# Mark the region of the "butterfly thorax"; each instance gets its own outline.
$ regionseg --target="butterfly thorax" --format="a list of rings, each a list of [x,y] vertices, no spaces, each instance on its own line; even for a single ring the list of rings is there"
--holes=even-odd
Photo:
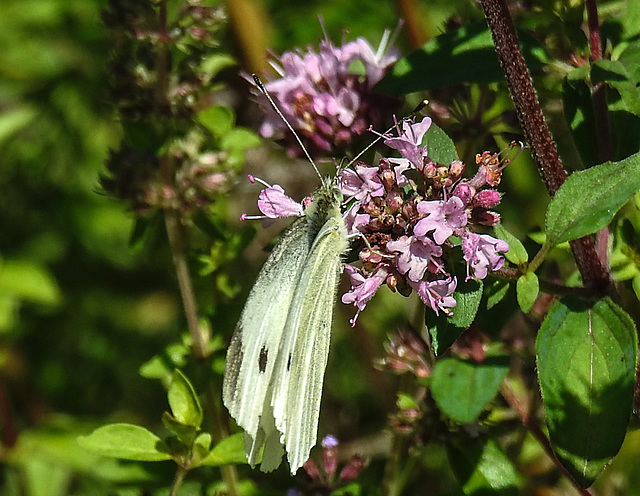
[[[343,199],[343,195],[337,187],[335,180],[326,177],[321,186],[314,191],[312,201],[305,211],[305,216],[307,220],[309,228],[309,236],[312,241],[315,238],[329,217],[341,217],[340,207]]]

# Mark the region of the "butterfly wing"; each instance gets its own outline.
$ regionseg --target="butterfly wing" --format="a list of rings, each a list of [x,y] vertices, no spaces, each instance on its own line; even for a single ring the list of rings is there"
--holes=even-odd
[[[227,354],[223,384],[223,401],[232,416],[245,432],[245,447],[250,465],[255,466],[261,446],[265,446],[264,462],[261,467],[264,471],[274,470],[281,463],[282,449],[271,406],[273,375],[286,323],[296,288],[296,284],[303,272],[310,248],[307,224],[307,219],[303,217],[295,221],[283,234],[262,268],[250,293],[231,340]]]
[[[297,284],[282,338],[282,348],[277,358],[273,396],[273,413],[278,430],[282,432],[292,475],[307,461],[311,448],[316,444],[322,387],[328,357],[333,311],[342,264],[341,257],[348,247],[347,234],[343,221],[337,208],[333,215],[328,216],[314,240]]]

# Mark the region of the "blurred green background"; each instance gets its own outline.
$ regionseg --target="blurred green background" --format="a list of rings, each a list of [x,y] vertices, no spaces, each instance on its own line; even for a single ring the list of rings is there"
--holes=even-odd
[[[13,495],[23,476],[31,482],[29,495],[62,494],[76,471],[109,480],[144,480],[148,475],[134,467],[110,465],[102,473],[87,459],[74,458],[70,447],[76,435],[104,422],[125,421],[157,426],[162,411],[166,409],[166,395],[161,384],[140,377],[138,368],[185,332],[180,300],[166,243],[156,243],[153,250],[129,245],[134,219],[124,203],[100,193],[99,181],[109,149],[118,147],[121,133],[107,87],[110,45],[99,15],[106,2],[95,0],[3,0],[0,10],[0,289],[0,408],[3,440],[0,461],[22,467],[22,471],[4,471],[0,486]],[[320,17],[330,39],[365,37],[376,47],[384,28],[394,28],[402,16],[408,20],[397,42],[404,53],[444,30],[452,16],[462,23],[483,18],[471,0],[406,1],[312,0],[295,6],[284,0],[252,2],[228,0],[232,18],[220,48],[235,55],[246,72],[263,68],[265,47],[280,53],[289,48],[316,45],[322,36]],[[371,359],[381,355],[385,332],[403,324],[412,314],[411,302],[385,294],[377,306],[367,310],[355,332],[347,329],[351,308],[337,318],[339,324],[331,356],[323,407],[327,413],[326,426],[359,424],[360,435],[382,428],[395,399],[393,380],[370,368]],[[532,163],[524,157],[507,170],[501,189],[508,192],[502,211],[506,224],[521,236],[542,223],[546,197]],[[264,256],[260,251],[269,235],[252,245],[251,269],[237,275],[244,289],[223,321],[233,321]],[[239,123],[255,129],[258,113],[246,103],[246,87],[233,87],[231,101],[238,102]],[[234,205],[228,221],[234,224],[237,211],[255,212],[255,191],[247,195],[247,205]],[[562,140],[563,123],[556,101],[548,101],[552,122]],[[101,488],[75,480],[73,494],[102,494]],[[20,452],[11,452],[11,442],[22,431]],[[247,168],[255,166],[264,156],[263,152],[250,156]],[[436,451],[431,468],[446,472]],[[451,477],[443,474],[436,486],[449,486]],[[499,107],[509,109],[509,100],[501,99]],[[276,171],[261,175],[270,180],[278,175]],[[564,144],[568,157],[573,153],[570,144]],[[525,203],[529,210],[524,217],[520,210]],[[557,87],[541,89],[553,95]],[[369,335],[362,329],[377,328]],[[300,187],[311,191],[313,183]],[[223,329],[227,339],[232,329]],[[341,410],[330,408],[340,402]]]

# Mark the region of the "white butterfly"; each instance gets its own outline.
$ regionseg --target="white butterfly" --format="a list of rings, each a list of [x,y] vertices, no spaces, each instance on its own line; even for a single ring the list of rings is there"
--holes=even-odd
[[[250,293],[231,341],[227,354],[223,386],[223,400],[231,415],[245,431],[245,449],[252,468],[257,463],[262,446],[264,450],[260,468],[267,473],[280,465],[284,446],[292,475],[306,462],[316,441],[323,380],[328,356],[333,310],[342,263],[342,257],[348,247],[347,231],[340,210],[342,196],[334,180],[326,179],[314,193],[312,201],[302,216],[286,230],[265,263]]]

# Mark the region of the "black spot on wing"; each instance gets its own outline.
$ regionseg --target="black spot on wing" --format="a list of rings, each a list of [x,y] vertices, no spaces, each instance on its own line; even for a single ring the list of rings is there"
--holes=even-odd
[[[292,355],[293,354],[289,353],[287,364],[287,371],[290,371],[291,367],[292,359]]]
[[[264,345],[260,351],[259,360],[258,364],[260,373],[264,373],[265,372],[268,360],[268,351]]]

